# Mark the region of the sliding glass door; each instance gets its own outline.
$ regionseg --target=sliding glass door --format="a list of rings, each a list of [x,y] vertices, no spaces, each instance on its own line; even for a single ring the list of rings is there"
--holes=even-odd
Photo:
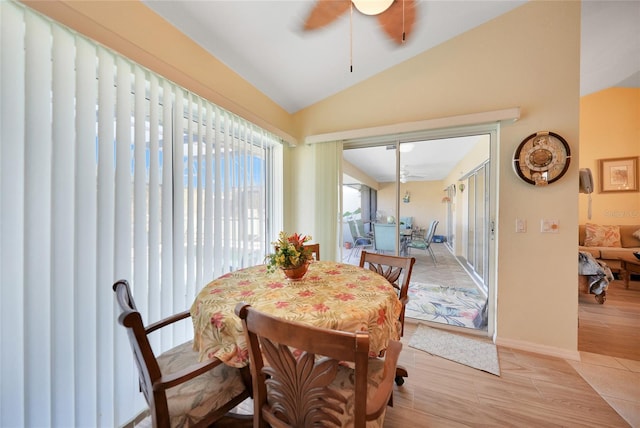
[[[467,233],[466,260],[469,268],[477,278],[484,291],[488,293],[488,285],[489,259],[488,254],[489,248],[488,244],[489,238],[489,199],[490,193],[487,184],[490,177],[490,163],[486,162],[470,174],[467,178],[467,187],[468,225]]]

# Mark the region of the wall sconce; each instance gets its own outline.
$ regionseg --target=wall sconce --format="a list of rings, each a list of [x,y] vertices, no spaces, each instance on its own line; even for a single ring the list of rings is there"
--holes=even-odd
[[[405,203],[409,203],[410,201],[410,195],[408,191],[406,191],[404,196],[403,198],[403,202]]]

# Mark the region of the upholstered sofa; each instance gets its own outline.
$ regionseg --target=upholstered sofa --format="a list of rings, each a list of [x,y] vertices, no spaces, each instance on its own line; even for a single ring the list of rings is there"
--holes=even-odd
[[[634,225],[599,225],[588,223],[583,225],[579,225],[579,250],[589,252],[595,258],[604,262],[613,272],[619,272],[621,267],[620,256],[625,253],[633,259],[633,252],[640,252],[640,224]]]

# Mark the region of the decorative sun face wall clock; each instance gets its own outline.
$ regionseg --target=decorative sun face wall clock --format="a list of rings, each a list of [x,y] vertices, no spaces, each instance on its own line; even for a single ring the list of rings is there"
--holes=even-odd
[[[547,131],[541,131],[527,137],[520,143],[515,152],[513,160],[514,170],[521,179],[530,184],[537,186],[545,186],[558,180],[566,173],[569,167],[571,157],[569,145],[564,138],[555,133]]]

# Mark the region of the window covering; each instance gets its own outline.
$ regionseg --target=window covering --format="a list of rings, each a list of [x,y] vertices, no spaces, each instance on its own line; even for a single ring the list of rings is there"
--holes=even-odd
[[[277,137],[107,49],[14,2],[0,2],[0,283],[3,289],[0,304],[0,426],[121,426],[147,407],[138,389],[136,369],[124,330],[117,324],[112,283],[121,277],[131,280],[135,301],[147,324],[188,308],[197,293],[209,280],[235,269],[261,263],[282,222],[282,146]],[[154,350],[159,353],[192,337],[192,326],[189,321],[154,338]]]

